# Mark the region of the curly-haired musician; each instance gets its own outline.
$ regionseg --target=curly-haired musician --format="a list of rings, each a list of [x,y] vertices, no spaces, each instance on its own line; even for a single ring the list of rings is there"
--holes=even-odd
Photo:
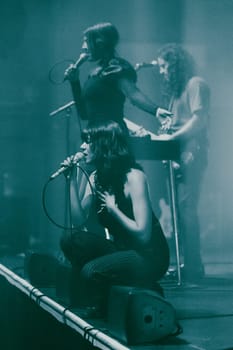
[[[168,127],[166,131],[166,120],[162,120],[163,128],[163,134],[159,138],[165,140],[180,140],[181,144],[181,156],[180,163],[174,164],[177,173],[178,197],[180,228],[183,245],[184,263],[183,278],[190,281],[195,281],[204,276],[204,270],[201,257],[200,236],[200,228],[198,216],[198,205],[203,177],[207,164],[208,156],[208,136],[209,114],[210,92],[209,88],[204,79],[196,75],[193,57],[183,48],[179,45],[175,44],[167,44],[159,50],[157,57],[157,61],[160,73],[163,77],[163,94],[169,109],[174,114],[169,120]]]

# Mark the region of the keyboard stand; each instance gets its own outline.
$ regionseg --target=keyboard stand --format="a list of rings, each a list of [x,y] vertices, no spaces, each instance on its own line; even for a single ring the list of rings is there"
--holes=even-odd
[[[176,191],[175,178],[173,164],[172,160],[168,160],[167,162],[168,168],[168,183],[171,206],[171,212],[172,220],[173,232],[175,240],[176,261],[177,269],[177,284],[181,286],[181,270],[180,255],[179,234],[178,212],[177,209],[177,195]]]

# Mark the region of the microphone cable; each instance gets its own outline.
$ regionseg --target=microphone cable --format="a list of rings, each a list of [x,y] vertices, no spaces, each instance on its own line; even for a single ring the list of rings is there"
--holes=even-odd
[[[70,208],[71,206],[70,196],[68,196],[69,211],[70,223],[70,227],[67,227],[58,223],[53,219],[48,210],[46,204],[46,197],[48,186],[52,180],[53,182],[54,180],[53,178],[49,178],[44,185],[42,191],[42,206],[45,214],[49,220],[51,222],[57,227],[62,229],[65,230],[73,230],[71,222],[72,217]],[[85,169],[78,164],[76,165],[81,171],[82,175],[84,175],[87,181],[87,183],[90,187],[92,193],[94,196],[94,192],[95,192],[90,180],[89,175]],[[69,185],[69,186],[67,186],[68,193],[70,193],[70,186],[69,182],[66,180]]]
[[[65,82],[64,77],[64,72],[68,65],[74,64],[76,62],[72,59],[66,59],[59,61],[54,64],[49,71],[48,76],[49,81],[54,85],[60,85],[64,83]]]

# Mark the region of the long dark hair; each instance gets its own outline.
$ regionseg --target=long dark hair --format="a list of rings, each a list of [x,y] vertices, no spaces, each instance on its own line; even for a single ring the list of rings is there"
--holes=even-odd
[[[114,55],[116,46],[117,46],[119,39],[119,35],[118,31],[114,25],[109,22],[105,22],[103,23],[99,23],[87,28],[84,32],[85,37],[86,36],[91,49],[95,52],[100,52],[101,49],[102,51],[107,51],[110,55]]]
[[[169,100],[172,96],[176,98],[180,96],[184,90],[187,83],[190,78],[195,75],[195,65],[193,57],[183,48],[179,45],[175,43],[170,43],[163,46],[158,52],[157,56],[165,60],[169,64],[168,73],[168,81],[164,81],[163,92],[165,99]]]
[[[83,130],[82,136],[83,140],[90,143],[91,150],[94,155],[94,162],[96,169],[96,181],[98,186],[105,190],[111,191],[117,195],[118,193],[123,191],[127,173],[129,172],[131,168],[141,168],[136,162],[128,142],[128,136],[123,128],[116,122],[111,120],[105,121],[100,120],[89,124],[87,128]]]

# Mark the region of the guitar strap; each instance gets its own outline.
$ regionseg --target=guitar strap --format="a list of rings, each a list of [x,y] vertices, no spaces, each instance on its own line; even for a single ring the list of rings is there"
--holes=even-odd
[[[172,95],[170,99],[168,110],[171,111],[172,111],[173,106],[174,102],[174,95]]]
[[[175,100],[174,95],[172,95],[170,99],[168,110],[172,112],[174,103],[174,98]],[[168,130],[168,134],[170,131],[171,130]],[[172,120],[172,117],[171,118]],[[172,124],[171,125],[172,127]]]

